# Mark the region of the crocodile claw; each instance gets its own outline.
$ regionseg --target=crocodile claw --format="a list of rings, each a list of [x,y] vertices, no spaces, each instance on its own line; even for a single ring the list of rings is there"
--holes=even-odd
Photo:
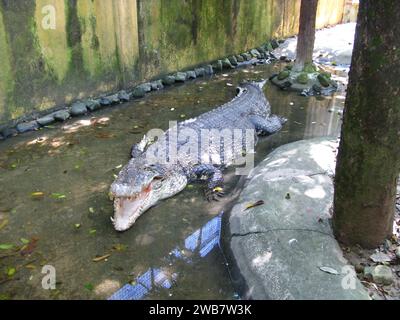
[[[220,187],[216,187],[218,188],[210,189],[206,189],[205,192],[205,196],[208,202],[215,201],[219,202],[219,198],[221,198],[226,194],[222,191],[224,190]]]

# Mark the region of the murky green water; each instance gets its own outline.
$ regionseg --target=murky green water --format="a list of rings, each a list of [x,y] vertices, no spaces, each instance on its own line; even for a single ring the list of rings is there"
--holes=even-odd
[[[184,248],[185,239],[223,211],[238,193],[237,180],[232,170],[227,173],[226,197],[220,202],[209,203],[204,200],[202,185],[195,185],[145,213],[130,230],[122,234],[114,231],[110,219],[113,209],[107,195],[109,186],[122,165],[128,161],[131,145],[139,141],[147,130],[154,128],[167,129],[169,120],[180,120],[196,116],[230,100],[235,94],[235,86],[242,79],[254,79],[267,78],[279,68],[278,65],[250,67],[214,77],[209,80],[201,79],[149,95],[144,99],[100,111],[84,118],[75,119],[54,128],[23,135],[0,143],[0,244],[14,244],[14,250],[0,250],[0,297],[8,299],[105,299],[127,283],[137,284],[137,278],[150,270],[162,269],[173,283],[169,290],[154,286],[143,298],[150,299],[233,299],[234,291],[220,249],[215,249],[203,258],[187,249],[182,252],[191,262],[171,260],[171,250],[177,247]],[[306,98],[280,91],[267,85],[265,91],[274,112],[287,117],[289,121],[281,132],[260,142],[255,160],[260,161],[273,149],[288,142],[318,136],[337,135],[340,127],[340,114],[327,111],[332,108],[341,109],[344,101],[342,96],[322,99]],[[42,265],[53,265],[56,270],[56,291],[42,289]],[[103,256],[109,257],[98,262],[92,260]]]

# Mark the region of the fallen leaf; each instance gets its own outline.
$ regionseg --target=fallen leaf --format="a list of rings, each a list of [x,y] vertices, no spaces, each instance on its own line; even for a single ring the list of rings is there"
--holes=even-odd
[[[31,193],[31,196],[34,198],[41,198],[45,195],[44,194],[43,192],[35,192]]]
[[[20,250],[20,254],[23,255],[31,254],[33,252],[37,245],[37,243],[39,239],[33,237],[29,243],[23,246]]]
[[[94,287],[95,286],[91,283],[86,283],[84,286],[87,290],[92,291],[93,291]]]
[[[20,240],[24,245],[25,243],[25,245],[30,243],[30,240],[23,238],[21,238]]]
[[[113,249],[120,252],[123,251],[125,251],[127,247],[126,245],[121,244],[117,244],[113,246]]]
[[[97,257],[91,260],[94,262],[99,262],[105,260],[111,256],[111,254],[107,254],[99,257]]]
[[[65,199],[66,197],[66,195],[59,193],[52,193],[51,196],[56,199]]]
[[[81,226],[81,224],[76,224],[73,226],[77,229],[79,229]]]
[[[0,230],[1,230],[8,225],[9,220],[7,219],[5,219],[1,221],[0,224]]]
[[[338,271],[332,268],[328,267],[320,267],[319,269],[324,272],[335,275],[339,275]]]
[[[10,277],[14,276],[16,272],[16,268],[12,267],[8,268],[7,267],[7,272],[6,272],[9,277]]]
[[[254,203],[249,204],[246,206],[245,211],[258,206],[264,205],[266,203],[262,200],[260,200]]]
[[[0,244],[0,250],[9,250],[15,247],[14,246],[13,244],[12,244]]]
[[[36,268],[36,266],[32,264],[29,264],[24,267],[31,270],[37,269]]]
[[[89,232],[89,234],[93,235],[96,234],[97,230],[95,229],[90,229]]]
[[[89,210],[89,212],[93,214],[94,212],[95,214],[95,212],[94,208],[90,207]]]

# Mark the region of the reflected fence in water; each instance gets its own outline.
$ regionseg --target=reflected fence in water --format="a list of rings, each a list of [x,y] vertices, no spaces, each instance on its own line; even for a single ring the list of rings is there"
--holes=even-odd
[[[204,258],[216,248],[220,247],[222,212],[219,215],[209,221],[202,227],[198,229],[186,238],[183,243],[183,247],[176,246],[165,259],[168,263],[168,270],[178,261],[183,261],[188,264],[193,264],[197,258]],[[171,289],[178,280],[179,276],[179,272],[170,273],[166,268],[158,267],[160,268],[151,267],[143,274],[136,278],[135,284],[127,284],[112,295],[108,300],[142,300],[155,289]],[[190,256],[186,255],[182,247],[192,253]]]

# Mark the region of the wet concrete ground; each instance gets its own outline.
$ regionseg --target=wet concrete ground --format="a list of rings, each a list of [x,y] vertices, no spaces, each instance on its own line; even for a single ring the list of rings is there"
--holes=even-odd
[[[167,129],[169,120],[182,120],[196,116],[232,99],[235,94],[235,86],[243,79],[248,80],[266,78],[284,67],[280,64],[251,66],[207,79],[199,79],[149,95],[145,98],[111,108],[43,130],[19,136],[0,143],[0,247],[0,299],[105,299],[127,283],[135,284],[138,278],[151,268],[162,268],[173,284],[169,289],[155,287],[143,298],[152,299],[231,299],[236,297],[223,256],[217,247],[203,258],[194,255],[188,250],[183,250],[182,254],[192,259],[192,263],[168,263],[171,250],[185,242],[186,238],[228,207],[239,191],[240,184],[232,169],[227,172],[226,197],[219,203],[209,203],[203,198],[203,185],[192,185],[179,194],[145,213],[128,232],[118,233],[114,230],[110,220],[114,208],[108,198],[108,189],[120,167],[128,161],[131,145],[138,142],[149,129],[158,128]],[[273,149],[288,142],[320,136],[337,136],[340,129],[340,115],[344,102],[343,94],[327,98],[304,98],[292,93],[281,92],[267,84],[265,92],[274,112],[289,119],[283,130],[275,135],[260,141],[256,157],[258,163]],[[56,268],[56,290],[43,290],[41,269],[46,264]]]

